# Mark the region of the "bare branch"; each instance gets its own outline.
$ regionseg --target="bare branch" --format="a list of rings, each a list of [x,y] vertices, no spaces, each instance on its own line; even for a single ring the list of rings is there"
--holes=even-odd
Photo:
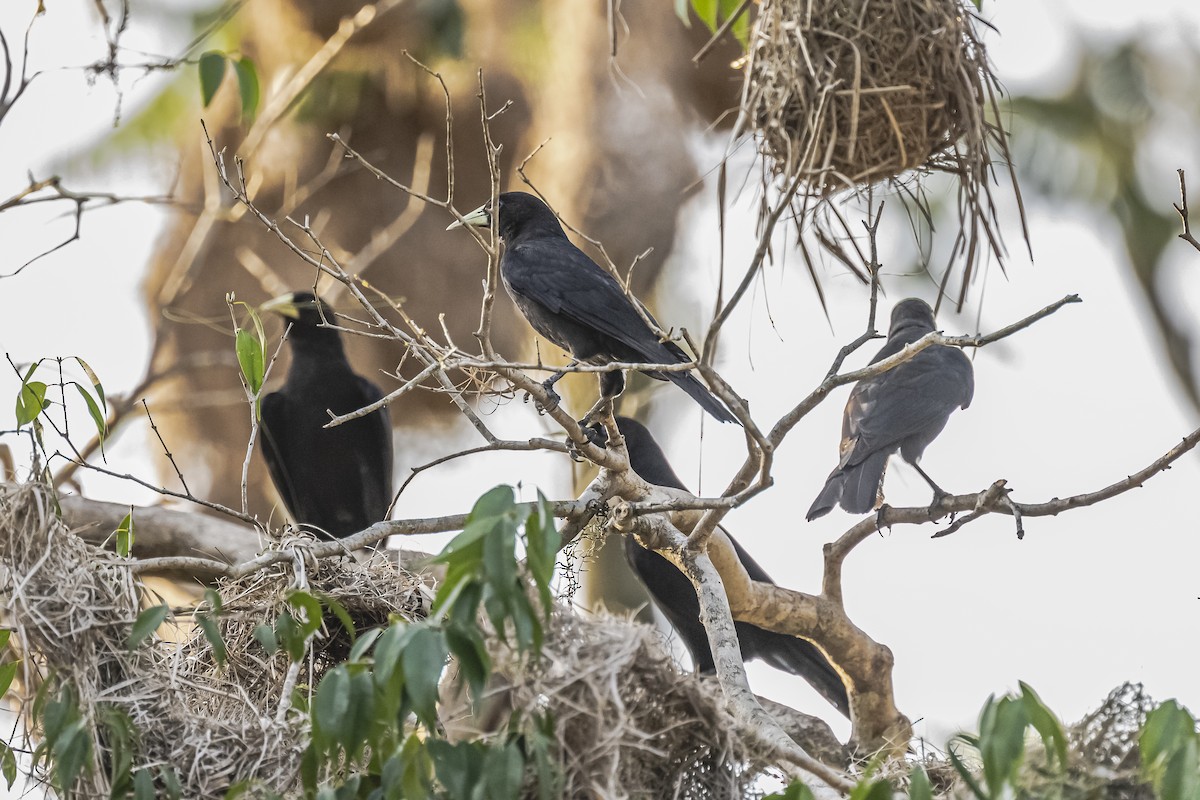
[[[1190,244],[1200,252],[1200,242],[1195,239],[1191,233],[1190,226],[1186,185],[1185,172],[1182,168],[1177,170],[1180,187],[1181,204],[1173,204],[1175,209],[1179,213],[1184,229],[1182,233],[1178,234],[1178,238],[1182,239]]]

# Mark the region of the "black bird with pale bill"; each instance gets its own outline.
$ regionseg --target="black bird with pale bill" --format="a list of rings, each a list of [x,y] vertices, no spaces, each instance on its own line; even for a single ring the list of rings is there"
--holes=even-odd
[[[934,344],[916,354],[913,358],[880,375],[860,381],[853,389],[844,410],[839,462],[806,515],[809,521],[828,513],[838,503],[849,513],[860,514],[872,510],[878,501],[888,458],[897,451],[932,486],[935,504],[946,494],[918,464],[927,446],[941,433],[954,409],[969,407],[974,391],[973,365],[960,348]],[[893,308],[887,341],[870,363],[889,358],[936,329],[931,307],[919,298],[907,298]]]
[[[294,522],[322,537],[343,538],[386,518],[391,498],[392,472],[392,445],[390,416],[386,406],[332,428],[324,428],[334,414],[347,414],[380,400],[384,395],[376,385],[353,371],[343,346],[332,309],[310,292],[295,292],[264,303],[259,310],[275,312],[289,321],[288,340],[292,361],[283,387],[262,398],[261,427],[263,454],[273,482]]]
[[[662,555],[642,547],[632,536],[625,536],[626,556],[632,568],[649,591],[655,603],[682,638],[699,672],[709,674],[716,672],[708,636],[699,618],[700,608],[695,589],[690,580]],[[813,644],[805,639],[765,630],[748,623],[734,621],[744,661],[760,659],[778,669],[801,677],[843,714],[849,717],[849,700],[842,678],[823,653]],[[628,417],[616,416],[616,421],[627,447],[631,468],[648,483],[687,491],[685,487],[668,462],[661,448],[647,428],[639,422]],[[775,583],[735,539],[722,528],[751,579],[766,583]],[[604,429],[597,424],[588,430],[593,441],[605,442]]]
[[[615,362],[661,364],[683,364],[692,360],[672,341],[661,341],[617,280],[570,242],[553,211],[536,196],[521,192],[500,193],[495,210],[489,203],[448,226],[447,230],[465,225],[489,228],[494,214],[504,250],[500,263],[500,275],[513,302],[537,332],[572,355],[575,362],[603,365]],[[735,415],[690,372],[645,371],[649,377],[675,383],[713,417],[722,422],[737,422]],[[584,420],[585,424],[603,402],[621,394],[626,382],[622,371],[600,373],[600,401]],[[559,372],[543,383],[555,404],[559,399],[552,387],[566,372]]]

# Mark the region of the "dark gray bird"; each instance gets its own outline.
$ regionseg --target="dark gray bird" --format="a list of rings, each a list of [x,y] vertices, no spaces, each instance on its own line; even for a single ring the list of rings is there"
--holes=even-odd
[[[497,230],[505,246],[500,265],[501,278],[514,303],[537,332],[571,354],[575,361],[596,365],[618,362],[685,363],[691,360],[674,342],[660,341],[616,280],[569,241],[554,213],[538,197],[522,192],[500,193],[495,211],[488,204],[463,218],[466,225],[490,227],[493,213],[497,216]],[[737,419],[691,372],[646,372],[649,377],[675,383],[712,416],[725,423]],[[600,373],[601,401],[621,394],[626,383],[622,371]],[[565,372],[557,373],[543,384],[556,401],[553,385]],[[464,223],[455,222],[449,229]]]
[[[392,472],[392,446],[390,417],[386,407],[332,428],[323,428],[333,414],[349,413],[383,398],[376,384],[354,373],[346,357],[339,332],[322,324],[334,324],[333,309],[309,292],[297,292],[269,300],[260,310],[276,312],[291,322],[288,337],[292,358],[284,387],[263,397],[261,409],[262,449],[271,478],[294,522],[322,536],[343,538],[386,518],[391,498]]]
[[[631,566],[651,594],[656,604],[680,635],[700,673],[713,673],[715,667],[707,634],[699,619],[700,609],[696,593],[691,581],[666,558],[641,546],[631,537],[625,537],[626,555]],[[803,678],[843,714],[849,716],[849,702],[846,689],[840,676],[820,650],[807,640],[762,629],[747,623],[734,621],[744,660],[760,659],[776,668]],[[625,439],[632,469],[648,483],[680,489],[686,488],[671,467],[659,445],[644,425],[630,418],[617,416],[617,425]],[[739,559],[753,581],[775,583],[728,532],[726,533]],[[601,442],[604,438],[603,429],[596,426],[589,430],[598,432]]]
[[[827,513],[838,503],[848,512],[856,514],[869,512],[877,502],[888,458],[898,451],[934,489],[935,503],[945,494],[918,464],[925,449],[939,435],[953,410],[970,406],[974,385],[972,364],[960,348],[937,345],[927,348],[908,361],[880,375],[858,382],[852,391],[844,411],[839,462],[806,515],[810,521]],[[897,353],[936,329],[932,308],[920,298],[908,298],[893,308],[887,342],[872,360],[872,364]]]

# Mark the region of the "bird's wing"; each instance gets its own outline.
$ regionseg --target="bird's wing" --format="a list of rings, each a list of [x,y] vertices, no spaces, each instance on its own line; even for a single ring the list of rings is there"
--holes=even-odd
[[[391,423],[389,409],[385,406],[351,423],[360,427],[357,436],[362,445],[359,449],[358,456],[365,519],[374,521],[383,519],[391,502],[393,458]],[[383,398],[381,390],[369,380],[361,376],[355,375],[362,397],[361,408]]]
[[[295,516],[299,507],[297,493],[285,464],[290,463],[288,448],[288,443],[294,438],[289,434],[286,396],[279,392],[272,392],[263,398],[260,411],[260,434],[264,459],[273,483],[280,494],[289,513]]]
[[[523,243],[505,252],[505,280],[511,291],[549,311],[608,336],[637,353],[650,363],[666,363],[687,360],[687,356],[677,347],[667,347],[655,336],[617,280],[567,240],[543,239]]]
[[[937,347],[923,351],[911,360],[882,375],[859,383],[849,397],[843,418],[842,467],[858,464],[871,454],[896,446],[906,438],[937,424],[942,424],[954,409],[969,404],[973,390],[973,377],[969,360],[958,349]]]

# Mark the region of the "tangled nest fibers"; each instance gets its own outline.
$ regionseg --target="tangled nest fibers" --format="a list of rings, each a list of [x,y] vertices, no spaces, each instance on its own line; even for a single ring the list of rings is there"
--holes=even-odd
[[[986,159],[985,107],[995,83],[968,14],[960,0],[762,0],[751,45],[742,107],[777,175],[790,181],[799,178],[817,193],[864,186],[919,167],[958,168],[955,146],[962,139],[966,153]]]
[[[51,495],[43,486],[0,487],[0,601],[24,657],[17,696],[27,700],[50,672],[74,686],[79,705],[94,725],[96,768],[78,789],[81,797],[109,797],[106,765],[113,754],[99,721],[107,709],[125,713],[138,732],[132,768],[174,766],[186,798],[221,797],[231,785],[250,778],[286,794],[298,794],[299,762],[309,734],[305,715],[287,712],[292,691],[315,687],[326,670],[348,654],[349,640],[340,627],[332,626],[313,644],[312,657],[292,668],[283,652],[270,657],[254,639],[254,627],[279,615],[301,566],[283,562],[240,580],[219,583],[223,609],[217,618],[229,657],[218,666],[209,641],[185,619],[180,622],[181,643],[157,642],[129,650],[126,641],[140,608],[158,602],[130,574],[128,562],[73,535],[56,516]],[[512,708],[553,714],[566,797],[737,798],[753,795],[754,782],[768,770],[738,737],[714,683],[680,673],[655,630],[617,619],[582,619],[559,608],[548,631],[543,658],[534,667],[500,647],[495,650],[495,667],[506,705],[497,730],[502,730]],[[309,589],[340,601],[360,629],[386,622],[389,613],[416,620],[424,615],[429,591],[420,579],[380,556],[361,563],[351,559],[329,559],[302,567]],[[442,715],[448,732],[477,724],[451,697]]]
[[[993,152],[1008,170],[1026,241],[1024,214],[996,101],[999,87],[974,26],[976,18],[962,0],[762,0],[751,38],[736,136],[751,130],[765,159],[765,168],[791,203],[800,227],[809,222],[821,247],[865,280],[867,276],[856,265],[866,259],[851,242],[857,232],[830,201],[841,192],[865,190],[883,181],[892,185],[912,220],[933,231],[933,204],[926,199],[920,181],[928,173],[944,173],[957,182],[958,232],[947,261],[952,265],[962,256],[961,283],[956,302],[960,308],[979,261],[989,251],[1002,265],[1005,255],[991,183],[997,179]],[[815,280],[812,255],[802,239],[801,250]],[[939,279],[943,293],[954,269],[948,268]]]

